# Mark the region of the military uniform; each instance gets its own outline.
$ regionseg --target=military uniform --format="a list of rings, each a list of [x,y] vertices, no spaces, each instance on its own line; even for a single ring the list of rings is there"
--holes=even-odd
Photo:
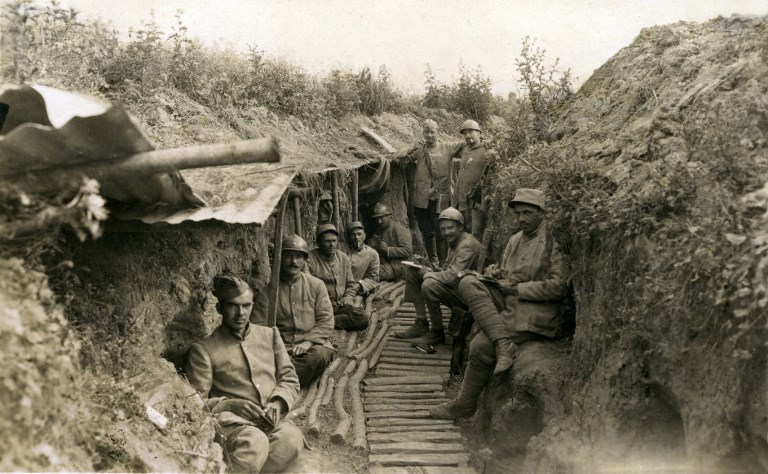
[[[278,286],[276,325],[287,348],[292,351],[293,346],[308,340],[314,344],[304,353],[291,359],[295,367],[301,387],[306,387],[326,369],[332,359],[335,350],[329,340],[334,326],[334,314],[325,285],[321,280],[307,273],[302,272],[290,280],[280,279]],[[256,298],[251,319],[253,324],[267,325],[268,298]]]
[[[337,249],[333,257],[328,258],[320,253],[319,249],[313,249],[309,254],[304,270],[323,281],[327,289],[334,314],[334,327],[338,329],[351,330],[361,330],[366,328],[368,324],[368,319],[363,310],[355,307],[356,282],[352,272],[351,258]]]
[[[351,263],[352,274],[355,282],[361,286],[363,296],[367,295],[379,285],[380,273],[380,259],[378,253],[369,246],[364,244],[360,250],[356,250],[352,248],[349,249],[349,256]]]
[[[241,417],[229,411],[220,411],[219,406],[224,400],[231,399],[249,400],[263,409],[269,402],[281,399],[290,411],[296,398],[299,388],[299,381],[284,344],[277,329],[253,325],[248,326],[243,337],[222,325],[210,335],[192,346],[189,351],[186,372],[189,382],[202,396],[208,409],[214,414],[224,436],[225,448],[229,454],[233,471],[258,472],[263,469],[271,472],[283,470],[297,457],[303,447],[303,437],[300,430],[290,421],[281,420],[275,429],[266,433],[252,421]]]
[[[467,147],[463,149],[456,185],[456,192],[454,200],[454,207],[461,211],[468,223],[468,230],[479,239],[482,235],[484,220],[484,215],[481,209],[482,199],[482,192],[479,188],[486,169],[491,162],[485,145],[481,143],[473,148]]]
[[[413,251],[412,238],[409,230],[401,224],[392,220],[387,228],[377,228],[373,234],[370,242],[386,242],[387,248],[380,256],[380,279],[383,281],[391,281],[400,280],[405,274],[405,266],[400,262],[412,256]]]
[[[468,233],[462,232],[453,246],[449,248],[447,257],[441,271],[431,272],[425,275],[414,270],[409,270],[406,275],[406,282],[404,296],[404,300],[413,302],[417,315],[417,322],[420,318],[426,322],[426,316],[425,305],[428,310],[433,331],[443,329],[442,314],[440,307],[441,303],[451,306],[461,305],[457,287],[459,280],[458,273],[468,269],[475,269],[478,263],[482,247],[478,240]]]
[[[465,145],[463,141],[449,143],[437,142],[433,148],[422,147],[409,155],[410,148],[402,150],[395,154],[395,159],[408,160],[416,165],[413,177],[413,187],[411,199],[419,228],[422,234],[428,255],[431,259],[446,252],[445,244],[442,238],[436,234],[435,222],[440,212],[451,206],[451,170],[454,157],[458,157]]]

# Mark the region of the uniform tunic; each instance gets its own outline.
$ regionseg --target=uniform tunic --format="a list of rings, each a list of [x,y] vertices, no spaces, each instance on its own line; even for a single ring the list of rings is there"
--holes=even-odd
[[[380,259],[378,253],[369,246],[364,244],[360,250],[349,249],[349,257],[351,261],[351,267],[354,280],[362,286],[363,294],[367,294],[373,289],[377,287],[379,283],[379,275]]]
[[[406,227],[397,222],[391,222],[387,228],[377,228],[373,234],[371,241],[381,242],[385,242],[388,247],[384,255],[380,256],[381,269],[380,274],[382,280],[386,274],[386,279],[391,280],[401,277],[404,273],[404,267],[401,262],[411,256],[413,252],[412,239],[410,232]]]
[[[249,325],[243,338],[222,324],[210,335],[192,346],[189,351],[186,372],[189,382],[201,395],[206,405],[215,415],[222,438],[221,442],[228,453],[233,472],[277,472],[285,470],[303,449],[303,437],[301,432],[291,421],[281,420],[275,428],[265,432],[251,420],[243,418],[230,411],[219,410],[218,406],[226,399],[237,399],[248,400],[263,408],[269,402],[282,399],[290,411],[294,403],[299,389],[299,381],[278,330],[262,326]]]
[[[485,145],[481,144],[473,148],[466,147],[462,152],[460,168],[458,174],[456,186],[456,192],[454,202],[457,209],[465,213],[472,206],[468,206],[468,195],[479,182],[483,176],[484,170],[490,161]]]
[[[428,208],[430,200],[437,200],[440,194],[448,197],[445,207],[447,208],[450,201],[450,186],[452,158],[458,156],[465,144],[464,140],[456,142],[437,142],[434,147],[430,148],[425,147],[418,150],[409,158],[408,154],[409,148],[403,149],[395,155],[396,159],[410,159],[417,165],[414,174],[414,186],[412,200],[414,207],[424,209]],[[432,175],[430,178],[428,159],[431,163]],[[439,207],[436,212],[443,211]]]
[[[301,342],[308,341],[333,349],[329,339],[334,326],[333,310],[324,283],[319,279],[305,272],[301,272],[291,281],[281,279],[278,286],[277,309],[276,325],[288,349]],[[263,325],[267,325],[268,298],[256,298],[251,319],[252,323]]]
[[[314,249],[310,253],[304,269],[307,272],[323,281],[326,287],[329,298],[333,305],[352,304],[356,293],[356,283],[352,271],[351,262],[349,257],[341,251],[337,250],[334,256],[329,259],[319,253],[319,249]]]

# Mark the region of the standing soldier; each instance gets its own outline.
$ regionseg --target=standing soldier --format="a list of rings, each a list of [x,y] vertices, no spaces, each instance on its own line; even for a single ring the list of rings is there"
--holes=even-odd
[[[376,223],[376,228],[370,241],[372,247],[378,252],[380,259],[379,277],[383,281],[394,281],[402,279],[405,274],[405,268],[401,262],[412,255],[412,238],[410,232],[401,224],[391,219],[392,211],[384,203],[376,203],[372,217]]]
[[[412,199],[416,219],[423,238],[428,258],[435,267],[446,258],[447,250],[446,243],[440,236],[436,236],[435,227],[436,219],[440,212],[451,206],[451,173],[453,158],[459,156],[466,143],[462,141],[447,143],[437,141],[438,125],[432,119],[426,119],[423,124],[423,132],[424,142],[397,152],[393,158],[417,164],[414,173]]]
[[[460,132],[463,136],[467,146],[463,149],[456,185],[455,206],[464,215],[468,230],[479,240],[482,236],[485,215],[482,209],[483,189],[483,180],[490,162],[490,158],[485,145],[482,140],[482,131],[475,120],[466,120],[462,126]]]

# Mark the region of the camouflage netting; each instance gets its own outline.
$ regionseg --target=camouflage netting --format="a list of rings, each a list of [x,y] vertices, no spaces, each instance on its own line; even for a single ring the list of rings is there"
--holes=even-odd
[[[496,193],[507,197],[518,187],[541,186],[547,190],[554,231],[568,255],[578,308],[564,391],[565,413],[544,420],[543,430],[527,444],[526,469],[548,471],[563,468],[591,471],[597,468],[768,469],[766,401],[766,326],[768,307],[768,19],[732,17],[701,24],[681,23],[642,30],[638,38],[602,66],[583,86],[551,133],[554,142],[532,148],[506,165],[497,179]],[[498,425],[485,428],[500,449],[522,447],[508,424],[509,436]],[[498,256],[511,231],[503,226],[495,234],[494,251]],[[487,396],[509,400],[509,387],[500,383]],[[509,401],[496,416],[514,418],[515,402]],[[494,210],[500,221],[512,223],[499,200]]]

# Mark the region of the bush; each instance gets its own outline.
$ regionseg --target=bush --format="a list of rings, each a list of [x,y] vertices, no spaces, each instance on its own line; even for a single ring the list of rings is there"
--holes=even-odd
[[[492,82],[490,78],[484,75],[479,67],[473,70],[461,65],[459,79],[450,85],[438,82],[430,66],[428,64],[425,73],[425,81],[426,93],[422,103],[426,106],[432,108],[440,108],[450,111],[456,112],[481,122],[486,122],[495,111],[496,102],[491,92]]]

